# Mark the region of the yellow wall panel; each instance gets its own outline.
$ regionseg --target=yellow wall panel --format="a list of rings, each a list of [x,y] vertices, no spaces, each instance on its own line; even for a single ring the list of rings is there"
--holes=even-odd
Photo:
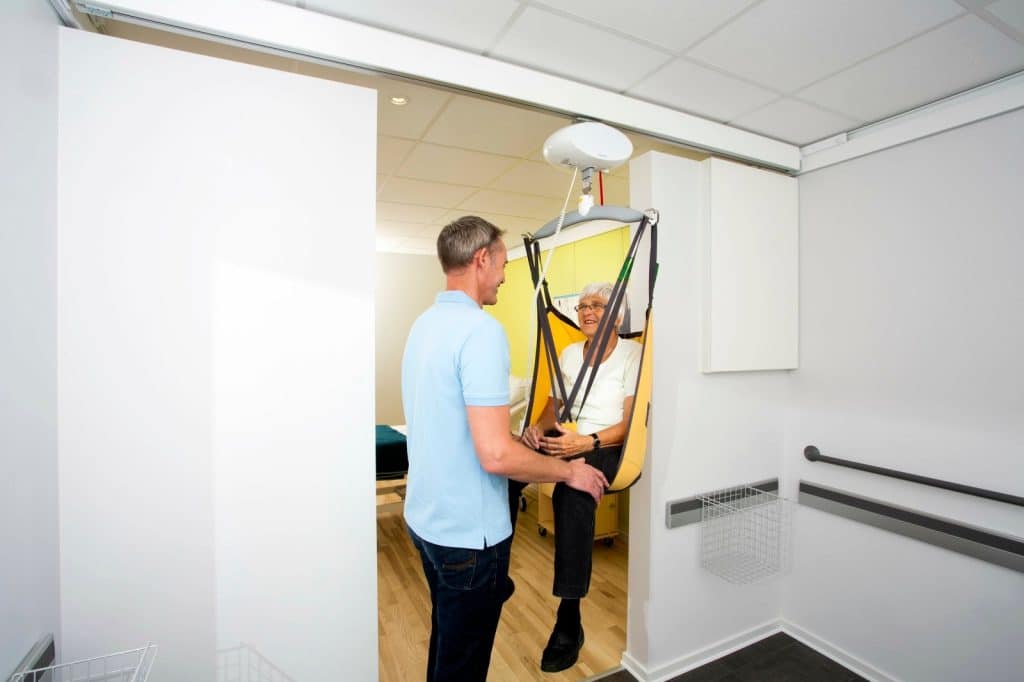
[[[575,249],[577,242],[556,248],[547,273],[550,294],[554,297],[575,293],[575,274],[578,264],[575,255]],[[542,266],[548,255],[548,251],[543,251],[541,255],[541,262]]]
[[[628,245],[623,246],[623,232],[628,236],[628,226],[613,231],[600,234],[575,244],[576,269],[574,291],[578,292],[589,283],[604,281],[614,283],[622,264]]]
[[[498,301],[496,305],[486,308],[504,327],[509,340],[512,375],[525,377],[532,362],[533,344],[533,320],[535,313],[531,300],[532,294],[532,285],[528,264],[524,257],[509,262],[506,266],[505,275],[505,282],[498,291]]]
[[[599,281],[613,282],[617,276],[629,244],[629,227],[624,227],[556,248],[548,273],[549,291],[553,297],[576,294],[588,283]],[[497,305],[486,308],[505,328],[509,341],[511,357],[511,371],[515,376],[526,377],[534,359],[534,310],[532,302],[533,288],[526,258],[520,258],[507,263],[505,284],[499,289]],[[542,255],[542,265],[547,256],[546,250]]]

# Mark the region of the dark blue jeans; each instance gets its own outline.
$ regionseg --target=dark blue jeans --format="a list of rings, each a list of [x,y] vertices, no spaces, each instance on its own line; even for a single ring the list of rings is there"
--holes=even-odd
[[[426,579],[430,589],[432,609],[432,624],[426,678],[427,682],[464,681],[473,682],[486,680],[494,640],[503,604],[511,595],[513,587],[508,574],[511,537],[493,546],[481,550],[447,547],[434,544],[422,539],[409,529],[410,537],[420,554]]]
[[[588,593],[592,570],[592,555],[595,530],[595,520],[596,504],[590,495],[560,483],[555,486],[552,500],[555,530],[555,546],[553,592],[555,597],[582,599]],[[582,455],[587,463],[602,471],[610,483],[617,471],[621,454],[621,445],[615,445],[588,452]],[[510,513],[514,530],[517,518],[519,495],[526,484],[509,480]]]

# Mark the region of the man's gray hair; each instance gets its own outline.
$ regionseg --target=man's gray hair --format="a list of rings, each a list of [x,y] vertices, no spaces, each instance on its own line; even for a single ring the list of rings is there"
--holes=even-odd
[[[444,273],[469,265],[477,251],[483,247],[491,248],[505,232],[482,218],[475,216],[464,216],[444,226],[437,240],[437,252]]]
[[[579,297],[582,301],[583,298],[596,296],[601,298],[608,303],[613,290],[613,284],[606,282],[597,282],[588,284],[581,291]],[[629,308],[628,294],[623,290],[623,296],[617,320],[620,324]]]

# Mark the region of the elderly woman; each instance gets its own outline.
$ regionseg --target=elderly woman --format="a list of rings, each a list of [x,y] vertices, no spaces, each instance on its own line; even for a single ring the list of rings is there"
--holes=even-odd
[[[584,390],[580,390],[570,411],[576,422],[576,431],[567,429],[556,421],[556,413],[563,405],[553,397],[549,397],[540,419],[524,431],[522,442],[528,446],[554,456],[565,457],[583,456],[589,464],[601,470],[610,481],[614,478],[634,397],[642,350],[641,344],[620,338],[613,333],[598,364],[596,377],[586,402],[581,406]],[[556,672],[571,667],[576,661],[584,639],[580,613],[580,600],[588,593],[591,575],[596,503],[592,497],[559,483],[555,488],[552,500],[555,524],[555,564],[553,594],[561,599],[556,622],[541,659],[541,669],[546,672]],[[607,283],[594,283],[583,288],[576,310],[580,329],[588,339],[564,348],[559,360],[567,392],[575,382],[605,311],[613,287]]]

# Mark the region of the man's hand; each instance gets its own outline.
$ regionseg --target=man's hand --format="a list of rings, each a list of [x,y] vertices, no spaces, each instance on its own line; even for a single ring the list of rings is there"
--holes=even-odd
[[[591,495],[598,505],[609,483],[601,471],[585,463],[582,458],[568,462],[571,468],[569,478],[565,483],[570,487]]]
[[[521,441],[526,446],[536,450],[540,447],[540,440],[543,436],[541,429],[535,425],[531,425],[524,430]]]

